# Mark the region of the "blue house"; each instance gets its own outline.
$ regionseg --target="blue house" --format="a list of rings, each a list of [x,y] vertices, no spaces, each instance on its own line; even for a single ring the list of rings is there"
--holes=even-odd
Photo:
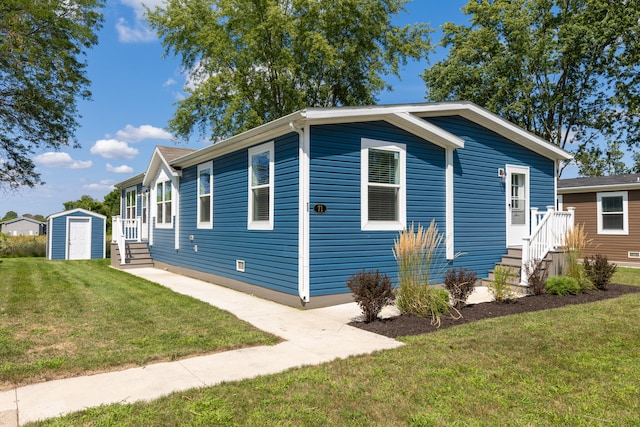
[[[47,219],[47,238],[46,257],[50,260],[76,260],[105,258],[106,252],[106,216],[83,209],[78,208],[50,215]]]
[[[532,235],[543,217],[551,216],[556,197],[557,163],[571,158],[566,152],[474,104],[466,102],[455,102],[363,107],[308,108],[196,151],[157,147],[145,172],[118,185],[122,192],[122,217],[114,219],[114,233],[125,255],[111,263],[127,265],[126,242],[147,242],[154,265],[293,305],[322,306],[353,300],[345,283],[349,276],[363,269],[378,269],[395,279],[398,272],[392,249],[395,236],[412,223],[428,225],[433,218],[446,237],[441,262],[446,268],[463,266],[485,276],[513,246],[529,254]]]

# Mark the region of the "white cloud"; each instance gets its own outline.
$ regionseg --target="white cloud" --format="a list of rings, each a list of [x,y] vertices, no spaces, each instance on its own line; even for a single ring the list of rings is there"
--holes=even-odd
[[[133,159],[139,152],[139,150],[131,147],[125,142],[114,139],[105,139],[101,140],[98,140],[90,150],[92,154],[97,154],[108,159]]]
[[[167,87],[178,84],[176,83],[178,82],[174,79],[173,78],[169,78],[162,84],[163,87]]]
[[[109,163],[108,162],[105,169],[109,172],[125,174],[129,174],[133,172],[133,168],[127,165],[115,166],[113,166]]]
[[[115,187],[114,188],[115,181],[106,179],[108,180],[102,180],[98,182],[100,183],[93,183],[87,184],[83,186],[84,189],[93,190],[105,190],[110,191],[114,189]]]
[[[46,152],[35,157],[34,161],[46,167],[51,167],[73,169],[79,169],[90,168],[92,165],[92,161],[84,161],[74,160],[68,153],[62,152]]]
[[[118,38],[120,42],[127,43],[151,42],[156,40],[156,34],[145,24],[141,21],[136,20],[136,21],[132,26],[125,18],[121,17],[116,24],[116,29],[118,33]]]
[[[135,127],[129,124],[126,124],[125,128],[116,132],[116,138],[128,142],[138,142],[147,139],[154,139],[169,140],[172,138],[171,134],[163,129],[149,125],[142,125],[139,127]]]

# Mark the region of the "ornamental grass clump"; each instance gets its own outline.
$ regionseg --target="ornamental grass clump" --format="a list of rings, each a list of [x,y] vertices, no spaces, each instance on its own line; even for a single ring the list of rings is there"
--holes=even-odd
[[[593,289],[594,287],[586,276],[584,269],[580,261],[583,257],[585,250],[592,241],[587,239],[583,224],[579,224],[566,231],[563,237],[563,243],[565,250],[565,261],[566,275],[576,280],[582,291],[589,289]]]
[[[450,307],[447,291],[430,286],[430,275],[437,259],[440,246],[445,237],[439,232],[434,219],[426,230],[419,223],[416,229],[413,222],[410,228],[401,231],[394,241],[393,253],[398,265],[398,274],[399,286],[395,302],[402,313],[410,313],[422,317],[431,317],[432,324],[440,324],[440,315],[449,311]]]
[[[510,267],[501,265],[497,265],[494,271],[494,279],[488,284],[488,289],[493,296],[496,302],[503,303],[509,302],[516,296],[512,288],[512,283],[516,278],[516,271]]]

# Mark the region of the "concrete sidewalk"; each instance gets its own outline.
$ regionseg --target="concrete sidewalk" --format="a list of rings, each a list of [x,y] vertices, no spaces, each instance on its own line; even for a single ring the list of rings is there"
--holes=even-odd
[[[15,426],[29,422],[53,417],[104,404],[130,402],[155,399],[173,392],[198,387],[212,386],[224,381],[231,381],[280,372],[293,367],[318,364],[332,360],[401,346],[401,342],[345,325],[362,314],[355,303],[305,311],[282,305],[209,283],[152,268],[126,270],[138,276],[165,286],[179,293],[191,296],[227,311],[260,329],[281,337],[286,340],[278,345],[255,347],[107,373],[40,383],[0,392],[0,426]]]

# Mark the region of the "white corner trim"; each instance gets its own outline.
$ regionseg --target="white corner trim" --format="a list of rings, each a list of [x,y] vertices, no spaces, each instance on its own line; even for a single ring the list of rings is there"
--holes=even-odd
[[[446,221],[445,220],[446,227],[446,260],[452,260],[455,258],[454,251],[454,214],[455,210],[454,199],[454,166],[453,162],[454,154],[454,150],[449,147],[446,151],[446,197],[445,205]]]
[[[307,125],[302,129],[291,126],[299,135],[299,204],[298,208],[299,212],[298,237],[298,291],[300,299],[304,302],[310,302],[310,211],[309,207],[310,203],[310,127]]]

